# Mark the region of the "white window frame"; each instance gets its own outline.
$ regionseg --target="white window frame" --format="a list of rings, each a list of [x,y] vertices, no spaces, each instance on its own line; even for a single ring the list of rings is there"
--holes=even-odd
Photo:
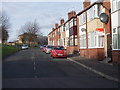
[[[81,46],[81,39],[83,41],[85,40],[85,43],[86,43],[86,34],[82,34],[82,35],[80,35],[80,49],[86,49],[87,48],[87,45],[85,45],[84,47],[83,46]],[[83,38],[83,36],[82,35],[84,35],[85,37]],[[82,36],[82,37],[81,36]]]
[[[112,50],[120,50],[118,46],[119,44],[118,45],[119,42],[117,37],[117,49],[114,49],[114,42],[113,44],[114,40],[113,39],[114,35],[118,35],[118,28],[120,28],[120,26],[116,27],[115,26],[112,30]],[[116,33],[113,33],[113,29],[116,29]]]

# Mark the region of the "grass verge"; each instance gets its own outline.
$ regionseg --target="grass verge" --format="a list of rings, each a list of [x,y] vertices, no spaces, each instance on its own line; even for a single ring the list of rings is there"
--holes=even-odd
[[[16,48],[15,46],[10,46],[3,44],[2,45],[2,58],[6,58],[5,57],[14,53],[20,50],[20,48]]]

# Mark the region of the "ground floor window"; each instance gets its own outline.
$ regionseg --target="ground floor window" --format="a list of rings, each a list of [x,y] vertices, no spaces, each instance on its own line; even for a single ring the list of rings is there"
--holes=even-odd
[[[69,37],[65,38],[65,46],[69,46],[69,42],[68,38]]]
[[[113,49],[120,49],[120,26],[117,28],[113,28],[113,40],[112,38],[113,44]]]
[[[104,35],[99,35],[98,38],[98,47],[104,47]]]
[[[58,45],[60,45],[60,38],[58,41]]]
[[[96,40],[95,39],[96,35],[95,37],[95,32],[92,32],[88,33],[88,47],[97,47],[95,46]]]
[[[74,45],[73,40],[73,38],[70,38],[70,46],[73,46]]]
[[[80,35],[80,48],[86,48],[86,34],[82,34],[84,35]]]
[[[104,33],[103,32],[99,32],[95,31],[93,32],[89,32],[88,35],[88,48],[103,48],[104,46]]]
[[[78,40],[79,39],[75,38],[75,45],[78,45]]]

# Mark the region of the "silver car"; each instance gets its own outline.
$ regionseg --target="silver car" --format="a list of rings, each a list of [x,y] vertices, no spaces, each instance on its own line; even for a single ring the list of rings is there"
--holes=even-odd
[[[27,44],[23,44],[22,49],[28,49],[28,45]]]
[[[45,53],[48,53],[46,54],[50,53],[53,47],[52,45],[47,45],[46,48]]]

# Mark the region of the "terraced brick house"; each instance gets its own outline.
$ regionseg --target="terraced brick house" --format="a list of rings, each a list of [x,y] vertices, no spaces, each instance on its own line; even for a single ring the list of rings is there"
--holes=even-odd
[[[106,8],[110,9],[110,2],[98,1],[97,1],[92,4],[91,3],[89,0],[85,0],[83,3],[83,6],[84,10],[83,10],[77,14],[78,28],[78,41],[79,39],[78,43],[79,51],[81,56],[93,59],[102,60],[105,58],[107,58],[109,55],[110,46],[111,42],[110,37],[110,22],[109,22],[106,24],[105,24],[101,22],[99,17],[101,13],[107,13],[107,12]],[[102,6],[106,6],[105,8]]]
[[[120,63],[120,0],[111,0],[111,14],[112,28],[112,60],[115,62]]]
[[[53,45],[59,45],[63,46],[67,49],[67,53],[70,54],[72,54],[76,49],[77,51],[77,25],[76,21],[77,23],[76,18],[76,12],[74,11],[72,11],[68,13],[68,19],[65,23],[64,19],[61,19],[60,21],[60,25],[56,24],[55,25],[55,29],[52,30],[48,35],[48,44]]]

